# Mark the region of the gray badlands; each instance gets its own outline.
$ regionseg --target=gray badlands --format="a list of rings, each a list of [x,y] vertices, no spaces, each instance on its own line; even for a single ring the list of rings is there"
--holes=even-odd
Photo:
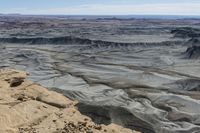
[[[194,19],[115,19],[70,19],[35,16],[0,16],[0,68],[9,68],[27,71],[30,75],[28,79],[45,87],[63,94],[72,100],[78,100],[79,102],[76,106],[81,113],[90,117],[95,123],[107,125],[114,123],[124,127],[145,133],[200,133],[200,19]]]

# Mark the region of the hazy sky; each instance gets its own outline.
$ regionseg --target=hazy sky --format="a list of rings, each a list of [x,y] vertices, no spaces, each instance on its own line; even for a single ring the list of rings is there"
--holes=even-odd
[[[152,14],[159,15],[200,15],[200,0],[0,0],[0,13],[10,13],[33,14],[52,14],[75,15],[137,15],[135,14],[144,15]]]

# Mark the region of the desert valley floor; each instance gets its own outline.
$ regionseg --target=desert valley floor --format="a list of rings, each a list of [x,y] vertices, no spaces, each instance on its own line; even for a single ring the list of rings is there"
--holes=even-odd
[[[115,18],[95,19],[69,19],[56,17],[22,16],[0,16],[0,68],[11,68],[26,71],[30,74],[29,79],[47,88],[61,93],[71,99],[79,101],[78,108],[80,112],[92,118],[96,123],[105,124],[115,123],[131,129],[137,130],[146,133],[198,133],[200,130],[200,19],[119,19]]]

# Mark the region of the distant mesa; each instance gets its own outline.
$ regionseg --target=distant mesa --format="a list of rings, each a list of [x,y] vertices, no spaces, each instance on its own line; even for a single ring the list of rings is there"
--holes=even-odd
[[[191,39],[186,43],[193,45],[191,46],[200,46],[200,38],[193,38]]]
[[[171,31],[172,34],[174,34],[174,37],[185,38],[193,38],[200,37],[200,30],[198,29],[193,28],[189,27],[180,27],[182,28],[177,28]]]

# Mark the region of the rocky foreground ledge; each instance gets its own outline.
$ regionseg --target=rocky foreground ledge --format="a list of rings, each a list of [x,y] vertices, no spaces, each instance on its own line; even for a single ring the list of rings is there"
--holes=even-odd
[[[26,79],[28,73],[21,71],[7,69],[3,69],[5,70],[0,70],[0,133],[36,133],[106,133],[136,133],[136,132],[122,127],[114,124],[107,125],[98,125],[92,122],[92,120],[86,116],[82,115],[76,108],[75,106],[77,103],[76,101],[72,101],[61,94],[53,91],[50,91]]]

